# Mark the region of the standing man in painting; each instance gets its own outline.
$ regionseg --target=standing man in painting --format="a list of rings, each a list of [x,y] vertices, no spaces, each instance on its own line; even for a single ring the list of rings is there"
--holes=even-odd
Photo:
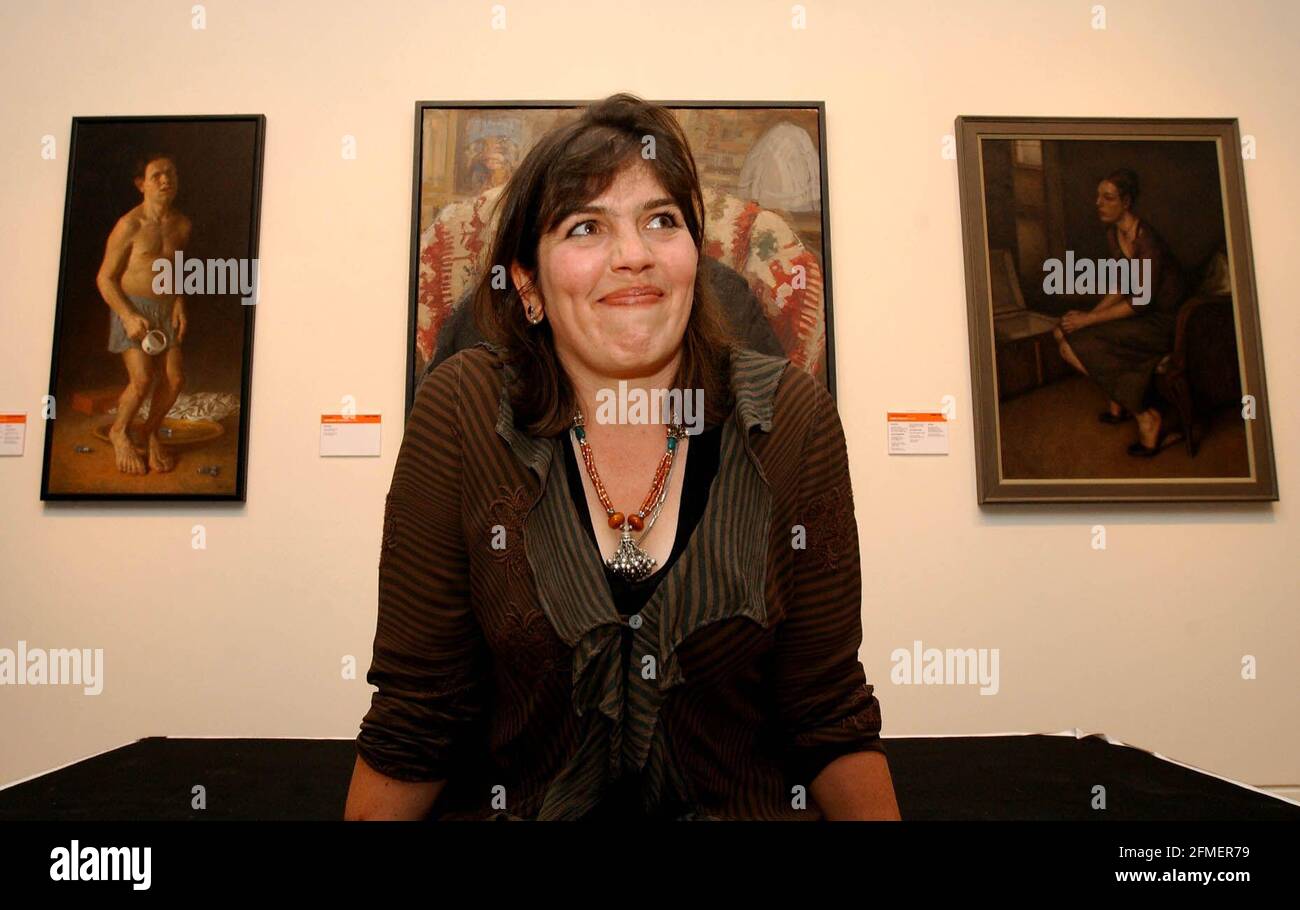
[[[119,399],[116,417],[110,432],[118,470],[128,474],[171,471],[175,464],[172,456],[161,443],[156,432],[181,391],[183,382],[181,346],[187,325],[182,296],[157,293],[153,290],[155,260],[170,259],[190,241],[191,219],[171,207],[180,186],[176,165],[170,156],[161,153],[148,155],[137,163],[134,181],[143,201],[120,217],[108,237],[104,258],[97,277],[97,287],[111,311],[108,351],[122,354],[129,381]],[[147,445],[147,469],[144,462],[145,450],[134,447],[127,432],[157,373],[155,359],[161,359],[163,374],[155,388],[142,435]],[[155,329],[165,334],[167,345],[161,355],[146,354],[140,343],[146,334]]]

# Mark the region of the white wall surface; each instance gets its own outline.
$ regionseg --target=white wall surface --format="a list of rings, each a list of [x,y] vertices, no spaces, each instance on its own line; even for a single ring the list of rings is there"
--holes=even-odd
[[[145,736],[352,737],[366,708],[382,510],[401,431],[407,316],[413,102],[419,99],[589,99],[624,90],[652,99],[825,100],[839,400],[850,451],[864,572],[864,664],[881,700],[886,736],[1092,730],[1260,787],[1300,785],[1300,619],[1297,615],[1297,380],[1300,129],[1293,92],[1300,79],[1300,7],[1288,2],[1107,2],[1107,29],[1093,30],[1089,2],[806,2],[807,29],[792,30],[789,2],[505,2],[507,28],[493,31],[488,2],[207,2],[207,29],[191,29],[190,3],[154,1],[5,3],[0,6],[0,193],[7,230],[0,254],[0,408],[38,412],[48,381],[71,117],[78,115],[263,113],[268,117],[247,505],[43,505],[39,500],[43,430],[33,422],[24,458],[0,459],[0,646],[104,648],[106,685],[98,697],[65,687],[0,687],[0,784]],[[1236,117],[1258,143],[1258,158],[1244,163],[1282,501],[1266,505],[1012,507],[981,511],[976,504],[965,293],[955,162],[939,154],[956,114]],[[996,697],[962,686],[897,686],[889,683],[890,653],[919,639],[928,647],[999,648],[1001,685]],[[909,459],[885,455],[884,411],[931,408],[947,393],[960,402],[949,457]],[[317,421],[347,394],[385,418],[383,458],[318,459]],[[190,549],[193,523],[207,525],[208,549]],[[340,660],[356,654],[359,679],[340,679]],[[1108,549],[1090,548],[1093,524],[1107,525]],[[357,160],[340,158],[342,135],[357,136]],[[41,159],[43,135],[57,137],[59,160]],[[1255,655],[1259,679],[1241,679],[1240,660]]]

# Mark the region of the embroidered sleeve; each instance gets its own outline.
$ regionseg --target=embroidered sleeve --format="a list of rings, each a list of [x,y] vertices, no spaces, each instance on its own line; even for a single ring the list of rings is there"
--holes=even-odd
[[[788,784],[809,786],[824,767],[840,755],[864,751],[882,751],[880,707],[857,655],[862,638],[860,556],[845,438],[836,406],[823,386],[809,377],[815,414],[800,465],[800,521],[805,531],[806,548],[794,552],[794,584],[789,610],[777,633],[775,647],[775,691],[780,714]]]
[[[385,506],[379,568],[378,611],[372,663],[366,678],[376,689],[355,746],[365,762],[382,774],[405,781],[445,780],[483,707],[486,678],[484,640],[469,603],[467,549],[461,523],[461,454],[457,412],[461,359],[448,358],[421,385],[407,421]]]

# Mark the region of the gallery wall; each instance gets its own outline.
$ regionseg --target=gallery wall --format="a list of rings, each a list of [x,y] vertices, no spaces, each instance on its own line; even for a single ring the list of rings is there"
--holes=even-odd
[[[1108,2],[1102,29],[1091,2],[778,3],[661,1],[655,5],[511,0],[499,5],[443,2],[207,2],[201,30],[187,1],[68,2],[0,5],[1,196],[8,230],[0,252],[0,410],[31,413],[25,456],[0,460],[0,647],[103,648],[105,684],[98,696],[61,686],[0,687],[0,785],[148,736],[352,738],[366,708],[383,506],[401,433],[406,359],[414,101],[593,98],[624,90],[652,99],[825,101],[837,399],[848,442],[863,564],[863,663],[881,701],[885,736],[1092,731],[1255,786],[1300,787],[1297,464],[1296,359],[1300,126],[1294,112],[1300,8],[1288,2]],[[1257,152],[1244,163],[1281,501],[1270,504],[977,507],[957,169],[944,141],[956,115],[1237,117]],[[79,114],[266,114],[267,123],[247,504],[42,504],[40,400],[49,377],[71,117]],[[892,651],[922,647],[998,649],[1001,682],[995,695],[970,685],[904,685],[890,681]],[[318,421],[346,396],[385,418],[381,458],[318,458]],[[887,456],[884,412],[935,409],[946,394],[958,402],[948,456]],[[1107,548],[1093,549],[1094,525],[1106,526]],[[203,525],[207,549],[191,547],[193,527]],[[1244,657],[1256,659],[1257,678],[1242,679]],[[356,159],[341,155],[345,135],[355,137]],[[44,136],[54,136],[56,158],[42,157]]]

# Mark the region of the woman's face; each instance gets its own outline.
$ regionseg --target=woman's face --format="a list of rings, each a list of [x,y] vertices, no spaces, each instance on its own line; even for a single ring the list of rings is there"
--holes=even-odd
[[[691,312],[698,252],[680,211],[647,164],[637,162],[620,173],[605,193],[564,219],[538,243],[540,297],[531,294],[526,302],[541,306],[544,318],[550,319],[558,358],[568,369],[575,365],[596,376],[615,378],[645,376],[665,367],[678,353]],[[525,285],[529,276],[516,265],[513,275],[517,288]]]
[[[1122,198],[1118,189],[1113,182],[1104,180],[1099,183],[1097,190],[1096,206],[1100,221],[1105,224],[1111,224],[1117,222],[1129,206]]]

